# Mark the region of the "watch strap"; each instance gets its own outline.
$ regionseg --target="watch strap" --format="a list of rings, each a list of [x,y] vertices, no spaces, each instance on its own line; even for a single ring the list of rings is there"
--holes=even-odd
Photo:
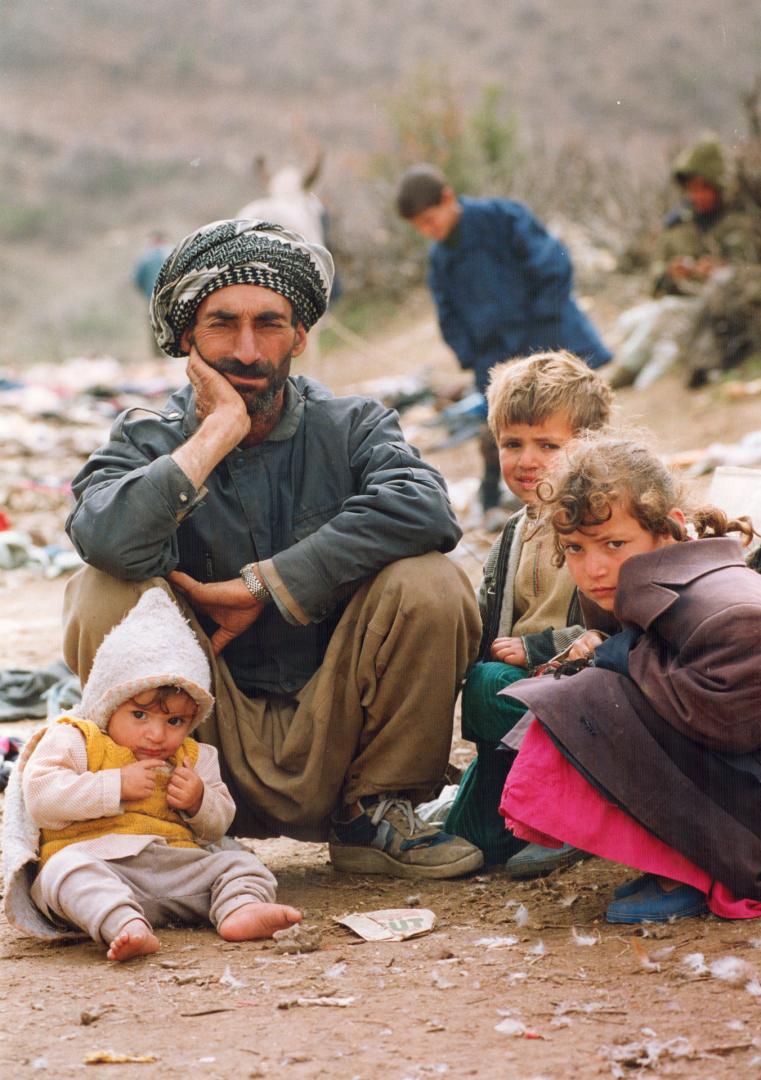
[[[253,564],[248,564],[240,569],[240,575],[249,592],[258,600],[263,604],[269,604],[272,600],[272,594],[260,580],[254,572],[253,568]]]

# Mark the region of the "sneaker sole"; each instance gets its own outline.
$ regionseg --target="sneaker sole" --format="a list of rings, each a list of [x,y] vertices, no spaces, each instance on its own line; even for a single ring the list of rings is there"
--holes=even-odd
[[[557,869],[563,869],[592,856],[587,853],[579,851],[539,862],[535,860],[515,867],[510,866],[510,859],[505,866],[505,875],[512,880],[527,880],[548,875]]]
[[[403,863],[382,851],[367,847],[355,847],[330,844],[329,849],[330,860],[335,870],[343,872],[361,874],[380,874],[392,877],[410,879],[445,879],[458,877],[480,869],[484,863],[484,857],[481,851],[476,849],[454,862],[435,866],[422,866]]]
[[[639,916],[633,915],[619,915],[615,913],[611,914],[606,913],[605,917],[607,922],[614,924],[639,924],[647,922],[660,923],[666,923],[673,919],[690,918],[708,914],[708,908],[704,905],[700,905],[692,909],[678,912],[668,915],[643,915]]]

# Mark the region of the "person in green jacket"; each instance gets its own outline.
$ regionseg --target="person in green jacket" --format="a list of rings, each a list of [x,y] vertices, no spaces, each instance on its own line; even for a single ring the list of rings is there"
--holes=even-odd
[[[741,278],[756,271],[761,261],[761,224],[739,202],[724,149],[716,136],[707,132],[676,158],[670,175],[681,191],[683,201],[665,217],[651,276],[651,292],[656,299],[634,307],[620,316],[619,331],[625,338],[609,375],[614,388],[633,384],[643,388],[683,358],[688,362],[690,385],[699,385],[712,367],[728,367],[734,362],[723,346],[712,311],[717,306],[715,293],[735,292]]]

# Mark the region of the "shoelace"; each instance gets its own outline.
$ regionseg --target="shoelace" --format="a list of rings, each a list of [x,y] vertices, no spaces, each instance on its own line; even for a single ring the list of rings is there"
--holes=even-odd
[[[424,827],[415,816],[411,801],[397,796],[387,796],[379,799],[370,817],[372,825],[377,826],[386,815],[389,810],[398,809],[406,821],[411,836]]]

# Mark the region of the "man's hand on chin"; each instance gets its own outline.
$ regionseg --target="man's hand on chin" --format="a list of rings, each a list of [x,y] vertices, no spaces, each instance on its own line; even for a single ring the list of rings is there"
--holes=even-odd
[[[224,376],[209,365],[201,356],[193,342],[190,348],[186,371],[195,394],[196,413],[198,420],[202,422],[210,417],[223,416],[236,446],[250,431],[250,421],[243,398]]]
[[[187,367],[187,373],[195,394],[195,407],[200,426],[188,440],[174,451],[172,458],[198,490],[218,463],[250,434],[251,424],[244,401],[228,380],[203,360],[195,346],[191,344]]]
[[[219,626],[210,639],[214,654],[218,656],[228,644],[251,626],[258,618],[266,606],[252,595],[241,578],[217,582],[201,583],[182,571],[173,571],[168,576],[169,582],[185,596],[193,609],[198,613],[209,617]]]

